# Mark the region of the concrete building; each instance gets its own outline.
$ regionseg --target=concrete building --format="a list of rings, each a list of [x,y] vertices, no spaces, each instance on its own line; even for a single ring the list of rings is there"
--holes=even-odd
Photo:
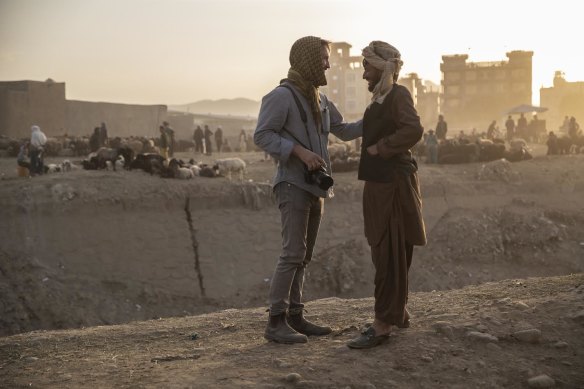
[[[411,73],[398,79],[398,84],[405,86],[410,91],[417,111],[420,117],[421,123],[426,130],[430,129],[434,129],[438,119],[439,111],[440,95],[438,86],[428,81],[424,81],[419,77],[417,73]]]
[[[500,121],[508,109],[521,104],[532,104],[532,51],[513,51],[506,53],[509,61],[483,62],[467,62],[468,55],[444,55],[440,67],[442,74],[441,87],[442,85],[441,110],[452,129],[467,129],[476,128],[480,131],[487,128],[488,124],[493,120]]]
[[[66,132],[70,135],[77,136],[90,135],[95,127],[100,125],[101,122],[106,123],[109,137],[119,137],[136,136],[155,137],[159,135],[158,128],[162,121],[167,120],[167,110],[165,105],[134,105],[115,103],[93,102],[66,100]],[[54,135],[62,135],[62,133],[58,133]]]
[[[570,82],[566,81],[564,73],[560,71],[556,71],[554,77],[552,87],[544,88],[540,88],[540,105],[549,109],[545,113],[539,115],[547,120],[547,129],[551,131],[557,131],[562,124],[565,116],[569,117],[574,116],[580,124],[584,121],[584,81],[574,82]]]
[[[30,127],[35,124],[39,124],[46,135],[62,135],[67,127],[66,116],[65,83],[59,83],[49,79],[44,82],[28,81],[20,81],[0,82],[0,135],[5,135],[14,138],[21,138],[30,136]]]
[[[167,119],[174,130],[177,138],[192,140],[195,127],[199,125],[203,128],[206,124],[214,132],[221,125],[224,139],[228,139],[230,145],[235,146],[237,144],[241,130],[245,130],[248,135],[252,136],[257,124],[257,118],[248,116],[221,115],[205,114],[190,113],[174,111],[168,111]]]
[[[66,100],[65,84],[49,79],[43,82],[35,81],[22,81],[0,82],[0,134],[14,138],[24,138],[30,136],[30,127],[34,124],[38,124],[47,136],[58,136],[66,134],[73,136],[91,135],[94,128],[105,122],[108,128],[108,136],[113,137],[118,136],[123,137],[133,135],[158,136],[158,126],[167,118],[167,107],[163,105],[135,105],[111,103]]]

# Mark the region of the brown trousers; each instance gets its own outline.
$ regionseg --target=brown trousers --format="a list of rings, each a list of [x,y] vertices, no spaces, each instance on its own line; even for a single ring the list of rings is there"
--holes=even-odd
[[[411,265],[413,253],[413,245],[424,245],[426,241],[424,224],[421,214],[421,198],[416,174],[407,175],[401,174],[396,174],[392,183],[365,182],[363,196],[363,207],[366,237],[371,248],[372,260],[375,267],[375,317],[385,323],[395,325],[402,324],[405,318],[405,308],[408,297],[408,273]]]
[[[375,290],[374,294],[375,298],[375,317],[385,323],[395,325],[402,324],[405,319],[405,309],[408,297],[408,273],[411,265],[413,252],[413,245],[406,242],[404,247],[399,247],[394,250],[394,246],[392,240],[392,236],[388,228],[382,240],[377,246],[371,247],[372,259],[375,269]]]

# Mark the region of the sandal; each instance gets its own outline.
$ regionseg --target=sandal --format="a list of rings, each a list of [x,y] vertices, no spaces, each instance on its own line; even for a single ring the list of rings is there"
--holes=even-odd
[[[368,327],[362,331],[360,336],[354,339],[347,343],[347,347],[355,349],[366,349],[375,347],[381,344],[387,340],[390,335],[386,334],[377,336],[375,331],[373,327]]]

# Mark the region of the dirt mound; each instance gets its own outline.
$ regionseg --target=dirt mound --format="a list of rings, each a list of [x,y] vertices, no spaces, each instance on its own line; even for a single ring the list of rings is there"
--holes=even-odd
[[[547,383],[560,387],[575,388],[584,386],[584,339],[581,335],[584,324],[584,274],[561,277],[503,281],[446,292],[415,293],[410,296],[411,328],[395,331],[386,343],[372,350],[356,351],[346,347],[346,342],[357,335],[360,328],[372,319],[372,299],[348,300],[333,298],[314,301],[308,304],[310,319],[333,325],[334,331],[330,336],[310,339],[306,345],[282,345],[267,342],[262,338],[266,317],[264,309],[229,310],[197,316],[156,320],[113,326],[61,331],[42,331],[0,338],[0,380],[6,387],[187,387],[210,388],[423,388],[437,387],[460,388],[512,388],[535,387]]]
[[[480,180],[499,180],[507,183],[510,182],[515,182],[519,181],[520,177],[517,171],[514,171],[511,163],[505,159],[500,159],[482,165],[480,169],[477,174],[477,178]]]
[[[431,231],[427,248],[419,251],[418,260],[413,264],[412,280],[415,290],[449,289],[512,277],[539,276],[548,275],[551,267],[560,274],[567,274],[584,271],[584,264],[581,260],[584,247],[580,242],[584,234],[584,213],[568,212],[547,210],[536,205],[514,200],[510,205],[499,209],[487,208],[475,210],[457,208],[447,211],[438,223],[441,228]]]
[[[355,291],[361,289],[364,285],[368,286],[372,284],[368,274],[362,270],[362,258],[367,258],[369,255],[368,250],[362,242],[353,239],[344,243],[331,247],[325,249],[316,254],[314,259],[307,271],[306,293],[311,299],[335,296],[338,297],[351,297],[355,295]]]

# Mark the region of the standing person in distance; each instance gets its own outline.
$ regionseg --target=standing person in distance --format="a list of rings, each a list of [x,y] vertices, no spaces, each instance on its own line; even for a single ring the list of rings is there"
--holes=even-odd
[[[31,176],[44,174],[44,147],[47,141],[47,137],[41,130],[39,126],[33,125],[31,128],[30,151],[30,174]]]
[[[447,123],[444,119],[444,117],[441,113],[438,118],[438,123],[437,121],[435,133],[438,140],[438,141],[442,141],[446,140],[446,137],[448,129]]]
[[[209,128],[207,124],[203,127],[205,128],[204,133],[205,155],[211,155],[212,153],[212,143],[211,138],[213,134],[213,133]]]
[[[169,122],[165,121],[164,120],[163,124],[166,135],[167,133],[168,145],[168,157],[171,157],[170,158],[174,157],[175,145],[175,133],[174,129],[170,126]]]
[[[223,141],[223,131],[221,126],[218,126],[216,130],[214,135],[216,144],[217,152],[220,153],[222,149]]]
[[[203,131],[200,126],[201,125],[197,125],[196,129],[195,129],[193,134],[193,138],[195,145],[195,153],[204,153],[203,141],[204,137]]]
[[[168,134],[165,128],[162,124],[159,128],[160,136],[160,140],[159,144],[160,154],[165,160],[169,160],[169,146],[170,142]]]
[[[511,116],[512,115],[508,115],[508,117],[505,123],[506,131],[506,137],[507,141],[510,141],[514,138],[515,122]]]
[[[105,122],[101,122],[100,128],[99,131],[99,147],[107,147],[109,146],[109,142],[108,131]]]

